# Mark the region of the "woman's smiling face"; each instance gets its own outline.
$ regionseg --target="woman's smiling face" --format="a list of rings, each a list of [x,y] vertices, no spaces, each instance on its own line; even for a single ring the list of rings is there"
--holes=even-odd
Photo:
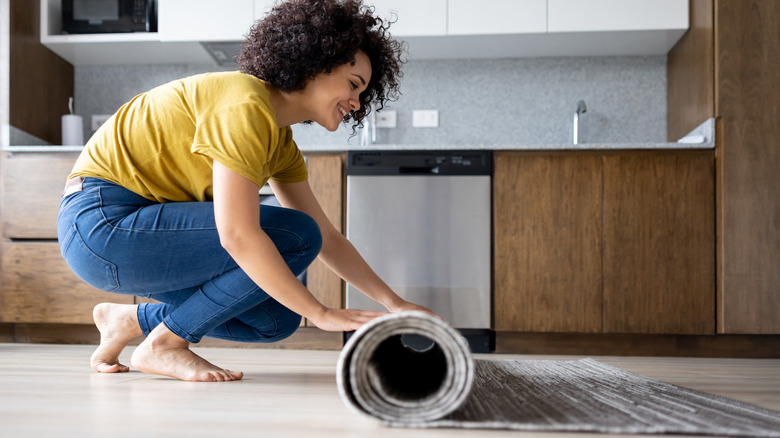
[[[301,92],[307,97],[311,115],[310,119],[324,127],[329,131],[335,131],[349,112],[360,109],[359,94],[366,90],[371,77],[372,70],[370,60],[364,52],[358,50],[352,62],[336,67],[329,73],[320,73],[311,80]]]

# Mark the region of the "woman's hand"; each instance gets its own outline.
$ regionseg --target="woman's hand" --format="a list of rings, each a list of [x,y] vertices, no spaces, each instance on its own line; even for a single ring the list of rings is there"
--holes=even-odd
[[[393,313],[396,313],[406,311],[421,311],[442,319],[444,319],[441,316],[435,313],[426,307],[412,303],[407,301],[404,301],[399,304],[396,304],[392,309],[388,309]]]
[[[373,319],[387,314],[386,312],[370,311],[354,309],[337,309],[325,308],[323,312],[314,318],[308,318],[319,328],[326,331],[353,331],[358,329],[363,325]]]

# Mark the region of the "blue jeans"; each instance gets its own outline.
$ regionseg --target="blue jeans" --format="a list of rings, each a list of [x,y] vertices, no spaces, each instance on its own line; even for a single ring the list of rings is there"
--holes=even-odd
[[[186,202],[156,203],[113,183],[98,178],[83,178],[82,190],[61,199],[58,221],[58,237],[62,255],[75,274],[88,284],[105,291],[153,298],[162,303],[143,303],[138,306],[138,320],[145,336],[160,323],[186,341],[196,343],[204,336],[243,342],[274,342],[290,336],[300,325],[301,317],[278,303],[255,284],[220,245],[211,202]],[[299,276],[316,257],[321,247],[321,234],[315,221],[304,213],[279,207],[260,205],[261,228],[272,240],[293,273]]]

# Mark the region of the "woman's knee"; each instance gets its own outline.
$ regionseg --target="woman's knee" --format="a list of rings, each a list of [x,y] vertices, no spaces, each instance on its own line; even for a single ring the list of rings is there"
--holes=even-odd
[[[302,319],[300,315],[288,310],[284,316],[277,318],[277,328],[276,333],[273,337],[272,341],[275,342],[285,339],[295,333],[300,326]]]
[[[296,210],[277,207],[264,207],[261,214],[261,225],[285,258],[291,257],[305,260],[307,265],[319,254],[322,246],[322,235],[318,224],[313,218],[305,213]]]
[[[300,326],[302,317],[274,300],[265,303],[261,306],[264,314],[270,317],[269,324],[264,323],[265,327],[257,326],[253,326],[254,338],[251,342],[271,343],[280,341],[287,338],[296,332]]]
[[[305,213],[297,211],[294,211],[297,215],[296,221],[299,226],[298,231],[299,229],[301,239],[305,242],[305,246],[308,250],[307,252],[312,253],[315,257],[320,252],[322,245],[322,235],[318,224],[312,217]]]

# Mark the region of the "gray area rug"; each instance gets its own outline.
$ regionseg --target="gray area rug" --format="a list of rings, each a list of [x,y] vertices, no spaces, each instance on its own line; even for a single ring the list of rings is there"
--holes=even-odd
[[[339,356],[337,381],[341,397],[350,409],[393,426],[473,428],[579,432],[649,434],[684,434],[755,437],[780,437],[780,413],[738,401],[681,387],[638,375],[589,359],[573,361],[523,360],[473,360],[464,339],[443,321],[421,312],[407,312],[384,316],[365,325],[350,338]]]

